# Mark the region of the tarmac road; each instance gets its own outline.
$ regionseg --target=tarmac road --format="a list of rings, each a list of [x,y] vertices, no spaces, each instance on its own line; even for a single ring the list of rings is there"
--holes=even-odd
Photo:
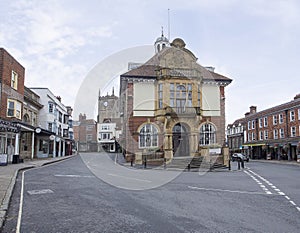
[[[240,171],[204,172],[153,171],[140,170],[124,167],[115,168],[113,160],[109,161],[105,155],[96,153],[94,154],[84,154],[49,166],[28,170],[23,175],[19,174],[3,231],[5,232],[33,232],[173,232],[298,232],[300,228],[300,209],[296,209],[300,204],[299,167],[288,165],[253,162],[246,163],[246,169]],[[149,188],[153,182],[155,187]],[[96,169],[103,169],[99,173]],[[22,204],[20,209],[20,199]]]

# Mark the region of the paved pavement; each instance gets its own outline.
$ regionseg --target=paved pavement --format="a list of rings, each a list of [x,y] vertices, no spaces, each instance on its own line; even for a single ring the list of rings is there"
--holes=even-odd
[[[17,175],[20,170],[30,169],[31,168],[43,166],[48,164],[56,162],[74,157],[75,156],[67,156],[63,157],[60,157],[43,159],[25,160],[24,163],[13,164],[9,164],[6,166],[0,166],[0,202],[1,206],[0,207],[0,230],[2,226],[4,221],[4,220],[9,204],[14,187]]]

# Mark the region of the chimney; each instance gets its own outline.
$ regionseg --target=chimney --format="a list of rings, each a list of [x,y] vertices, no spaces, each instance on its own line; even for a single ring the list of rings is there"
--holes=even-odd
[[[250,114],[255,114],[257,110],[257,107],[255,106],[250,106]]]
[[[86,120],[86,114],[82,115],[80,112],[79,118],[79,122],[80,122],[84,120]]]
[[[294,98],[294,100],[299,99],[300,99],[300,94],[297,94]]]
[[[56,97],[61,103],[61,97],[60,96],[56,96]]]
[[[215,71],[215,67],[209,66],[204,67],[209,71],[214,72]]]

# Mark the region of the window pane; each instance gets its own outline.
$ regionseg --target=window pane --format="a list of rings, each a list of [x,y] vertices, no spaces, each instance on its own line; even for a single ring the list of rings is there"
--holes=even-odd
[[[158,144],[158,137],[157,133],[158,131],[156,127],[154,125],[150,124],[146,124],[140,131],[139,140],[139,146],[140,148],[149,147],[156,147]]]

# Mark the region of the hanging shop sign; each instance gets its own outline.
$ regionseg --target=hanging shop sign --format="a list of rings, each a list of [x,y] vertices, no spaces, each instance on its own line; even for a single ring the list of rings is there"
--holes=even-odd
[[[2,120],[0,120],[0,132],[6,132],[19,133],[21,129],[21,126],[19,124],[6,121]]]

